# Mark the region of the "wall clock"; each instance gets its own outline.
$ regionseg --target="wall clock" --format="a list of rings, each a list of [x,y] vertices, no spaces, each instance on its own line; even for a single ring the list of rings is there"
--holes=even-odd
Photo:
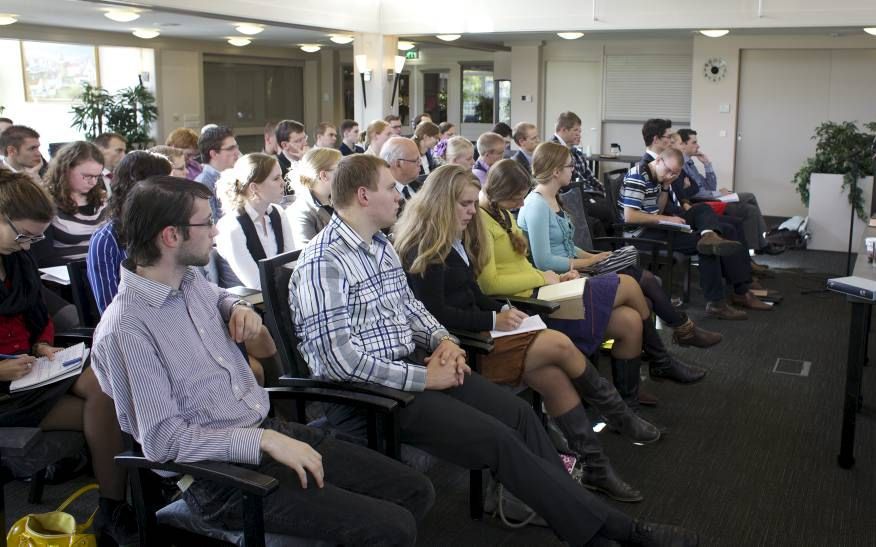
[[[727,69],[727,65],[725,60],[718,57],[707,59],[704,65],[703,72],[705,78],[713,82],[717,82],[723,79],[726,75]]]

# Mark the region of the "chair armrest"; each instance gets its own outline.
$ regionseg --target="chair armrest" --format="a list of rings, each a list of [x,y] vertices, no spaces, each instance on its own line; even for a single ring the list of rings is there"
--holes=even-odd
[[[138,451],[128,451],[115,456],[116,463],[125,467],[168,471],[177,473],[190,475],[196,479],[208,479],[222,486],[232,487],[247,493],[253,494],[263,497],[271,493],[279,487],[279,480],[246,468],[223,462],[205,461],[185,463],[171,462],[153,462],[147,459]]]
[[[0,429],[0,450],[6,450],[25,451],[35,444],[42,434],[42,430],[38,428],[18,427],[4,427]]]
[[[448,329],[449,333],[459,339],[461,347],[472,351],[476,353],[486,354],[491,352],[494,347],[493,340],[491,336],[483,334],[479,332],[453,329]]]
[[[523,310],[531,314],[544,314],[549,315],[559,309],[560,303],[535,298],[515,296],[500,297],[498,301],[502,303],[509,302],[514,306]]]
[[[414,394],[399,390],[371,383],[358,382],[338,381],[281,376],[278,380],[279,387],[306,387],[341,390],[380,397],[392,400],[398,403],[402,408],[413,402]]]
[[[70,330],[55,333],[54,338],[56,344],[63,346],[71,346],[84,341],[87,345],[90,345],[94,335],[95,329],[90,327],[78,327]]]
[[[668,247],[669,243],[663,240],[656,240],[647,238],[629,237],[599,237],[597,238],[593,238],[594,243],[596,242],[619,243],[623,243],[635,245],[640,244],[645,244],[652,245],[656,247]]]
[[[385,413],[390,413],[400,406],[398,402],[388,398],[331,387],[301,386],[284,386],[264,388],[270,399],[286,399],[315,401],[340,404],[350,406],[370,408]]]

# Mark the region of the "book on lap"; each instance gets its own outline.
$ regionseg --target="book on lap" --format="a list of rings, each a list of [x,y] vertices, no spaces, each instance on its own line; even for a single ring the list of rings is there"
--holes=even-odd
[[[583,277],[551,285],[547,285],[539,288],[537,298],[539,299],[558,303],[561,307],[549,316],[552,318],[557,319],[585,319],[585,314],[584,309],[583,294],[587,278]]]
[[[81,373],[88,351],[83,343],[79,343],[56,353],[52,360],[45,357],[41,357],[34,361],[31,371],[23,377],[11,382],[9,390],[12,393],[38,388],[47,385],[75,376]]]

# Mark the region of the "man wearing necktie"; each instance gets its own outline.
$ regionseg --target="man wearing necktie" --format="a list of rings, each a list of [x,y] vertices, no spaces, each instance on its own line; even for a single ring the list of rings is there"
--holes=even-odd
[[[396,188],[402,197],[398,213],[400,215],[406,201],[413,197],[420,185],[416,183],[419,172],[420,162],[420,155],[417,146],[412,140],[402,137],[393,137],[386,142],[381,150],[381,158],[389,164],[390,171],[396,183]]]

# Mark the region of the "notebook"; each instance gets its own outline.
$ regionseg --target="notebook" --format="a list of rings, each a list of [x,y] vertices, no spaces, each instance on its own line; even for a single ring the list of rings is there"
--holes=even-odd
[[[84,343],[79,343],[56,353],[53,360],[43,357],[36,360],[31,371],[20,379],[11,382],[9,390],[12,393],[38,388],[68,378],[78,375],[81,371],[88,353]]]
[[[490,333],[492,338],[497,338],[546,329],[546,325],[539,315],[534,315],[526,318],[517,329],[507,331],[491,330]]]

